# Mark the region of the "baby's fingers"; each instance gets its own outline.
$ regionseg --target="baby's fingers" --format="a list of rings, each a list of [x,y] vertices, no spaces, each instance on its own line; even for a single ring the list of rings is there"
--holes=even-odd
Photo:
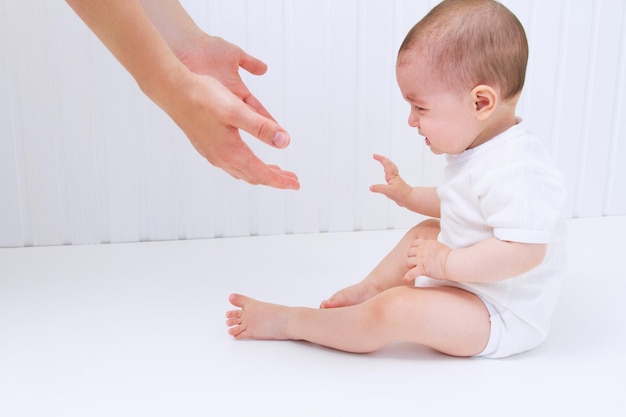
[[[378,154],[373,154],[373,158],[378,161],[382,164],[385,171],[392,170],[390,171],[396,170],[397,172],[397,168],[395,164],[388,158],[382,155]]]
[[[384,156],[377,154],[373,154],[373,158],[381,163],[383,166],[385,174],[385,179],[388,183],[392,179],[397,176],[399,172],[397,167],[391,160]]]
[[[370,189],[371,192],[380,193],[384,195],[385,195],[389,194],[386,191],[389,186],[385,184],[373,184],[375,185],[371,185],[369,189]]]
[[[407,283],[414,282],[416,278],[423,275],[420,270],[416,267],[411,269],[406,273],[402,279],[403,281]]]
[[[424,241],[424,239],[419,238],[411,241],[409,245],[409,255],[415,255],[418,247],[421,246]]]

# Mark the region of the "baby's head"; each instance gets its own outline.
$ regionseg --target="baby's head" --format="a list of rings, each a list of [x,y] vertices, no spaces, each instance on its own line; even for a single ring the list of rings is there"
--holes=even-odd
[[[436,76],[453,90],[468,91],[480,84],[492,86],[502,101],[518,98],[524,84],[528,53],[527,39],[522,25],[513,13],[498,2],[491,0],[444,0],[410,30],[400,48],[398,56],[398,65],[407,60],[418,59],[431,70],[431,75]]]
[[[410,30],[399,51],[396,69],[396,74],[401,92],[411,107],[408,124],[417,128],[419,133],[426,138],[426,143],[434,153],[456,154],[484,143],[516,123],[515,110],[524,82],[528,53],[527,41],[523,28],[518,20],[507,8],[492,0],[444,0]]]

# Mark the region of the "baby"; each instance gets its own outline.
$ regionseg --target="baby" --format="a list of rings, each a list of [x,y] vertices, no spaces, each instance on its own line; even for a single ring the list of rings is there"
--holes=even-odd
[[[383,156],[373,155],[384,167],[386,184],[372,185],[371,191],[381,193],[407,209],[432,218],[413,227],[363,281],[337,292],[317,309],[269,304],[233,293],[229,301],[239,309],[226,313],[230,334],[236,338],[304,340],[348,352],[370,352],[396,341],[425,345],[451,356],[502,358],[535,348],[546,339],[565,269],[565,229],[561,211],[565,193],[562,179],[542,141],[528,132],[514,112],[524,83],[528,52],[526,35],[519,21],[506,7],[493,0],[444,0],[410,30],[400,48],[395,72],[403,97],[410,104],[409,125],[415,127],[433,153],[446,155],[445,181],[438,187],[410,187],[399,175],[395,164]]]

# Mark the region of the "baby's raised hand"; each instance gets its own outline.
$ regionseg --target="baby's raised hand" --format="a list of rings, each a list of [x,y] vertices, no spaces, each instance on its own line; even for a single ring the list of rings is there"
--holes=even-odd
[[[405,182],[399,175],[398,169],[392,161],[382,155],[374,154],[373,158],[381,163],[384,169],[386,184],[377,184],[370,186],[370,191],[383,194],[395,202],[402,207],[406,207],[408,201],[411,193],[412,187]]]
[[[415,239],[411,244],[407,256],[407,266],[410,270],[404,275],[403,280],[407,282],[412,282],[419,276],[426,276],[430,278],[439,280],[446,279],[445,274],[445,267],[447,258],[452,249],[436,240]]]

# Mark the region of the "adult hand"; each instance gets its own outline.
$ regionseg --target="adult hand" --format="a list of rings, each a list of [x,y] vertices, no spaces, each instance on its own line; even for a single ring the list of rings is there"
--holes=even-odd
[[[210,162],[236,177],[254,184],[263,184],[279,188],[298,189],[299,183],[295,174],[285,171],[274,165],[267,165],[257,158],[241,139],[238,129],[242,129],[277,148],[288,146],[290,136],[280,127],[241,81],[238,72],[239,66],[257,75],[265,72],[265,64],[250,56],[237,47],[221,39],[210,37],[200,30],[177,0],[66,0],[69,4],[135,79],[143,92],[168,113],[184,132],[198,151]]]
[[[238,47],[220,38],[202,34],[187,47],[177,53],[178,57],[185,66],[194,73],[207,76],[205,80],[198,79],[197,105],[205,111],[204,116],[199,115],[192,117],[182,114],[175,119],[198,152],[214,165],[223,169],[231,175],[253,184],[263,184],[279,188],[298,189],[299,183],[295,173],[281,170],[277,165],[267,165],[254,155],[250,149],[242,140],[238,129],[242,129],[266,143],[277,148],[284,148],[289,144],[290,138],[287,132],[281,128],[272,116],[244,84],[238,72],[240,67],[255,75],[261,75],[266,72],[267,66]]]
[[[260,184],[287,189],[299,189],[299,183],[296,175],[290,172],[281,170],[278,166],[264,164],[242,140],[238,128],[241,128],[269,143],[276,138],[280,143],[282,131],[278,130],[277,125],[251,108],[246,102],[235,95],[219,81],[212,77],[188,72],[180,77],[176,90],[169,95],[168,99],[159,104],[172,118],[184,132],[198,152],[212,164],[223,169],[232,176],[246,181],[252,184]]]

